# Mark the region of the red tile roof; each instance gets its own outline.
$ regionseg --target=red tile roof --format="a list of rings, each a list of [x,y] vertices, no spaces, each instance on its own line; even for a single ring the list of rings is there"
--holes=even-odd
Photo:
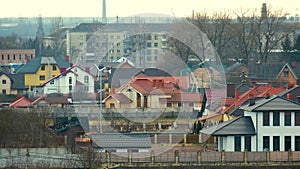
[[[8,106],[11,107],[30,107],[32,104],[31,105],[32,101],[24,96],[19,96],[19,97],[13,100],[12,101],[10,105]]]

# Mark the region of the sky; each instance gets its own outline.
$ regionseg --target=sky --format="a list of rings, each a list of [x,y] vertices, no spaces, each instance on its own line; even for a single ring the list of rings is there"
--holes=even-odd
[[[227,11],[253,9],[257,9],[260,11],[262,3],[266,3],[275,9],[281,8],[293,15],[300,12],[300,5],[299,0],[106,0],[106,7],[107,17],[116,17],[114,16],[124,17],[146,13],[164,14],[179,17],[191,16],[193,9],[195,12],[204,11],[208,12],[217,11]],[[0,16],[1,18],[8,17],[35,17],[41,15],[45,17],[102,17],[102,0],[25,0],[9,0],[1,3]]]

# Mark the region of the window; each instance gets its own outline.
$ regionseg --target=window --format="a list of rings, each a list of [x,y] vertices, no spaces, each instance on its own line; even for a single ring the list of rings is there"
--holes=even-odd
[[[14,53],[13,56],[13,60],[16,60],[16,57]]]
[[[241,151],[241,136],[235,136],[234,139],[234,151]]]
[[[147,47],[151,47],[152,46],[151,43],[148,42],[147,45]]]
[[[245,143],[245,149],[250,152],[251,150],[251,136],[245,136],[245,140],[244,145]]]
[[[172,107],[172,103],[171,102],[167,102],[167,107]]]
[[[72,85],[69,85],[69,90],[71,93],[72,89]]]
[[[2,82],[2,84],[6,84],[6,80],[3,79]]]
[[[45,70],[45,65],[42,65],[41,68],[41,70]]]
[[[50,83],[52,86],[54,84],[54,80],[51,80]]]
[[[3,89],[2,92],[3,95],[6,95],[7,93],[5,89]]]
[[[270,125],[269,118],[269,112],[263,112],[263,126],[269,126]]]
[[[180,107],[182,107],[182,102],[178,102],[177,106]]]
[[[40,75],[39,78],[41,80],[45,80],[45,76],[44,75]]]
[[[189,106],[190,107],[194,107],[194,103],[191,103],[190,101]]]
[[[89,83],[89,77],[88,76],[84,76],[84,83]]]
[[[149,35],[147,35],[147,40],[151,40],[152,39],[151,34]]]
[[[285,139],[284,137],[285,145],[284,143],[285,147],[285,151],[289,151],[291,148],[291,136],[285,136]]]
[[[152,60],[151,56],[148,55],[147,57],[147,61],[151,61]]]
[[[81,41],[79,44],[80,47],[83,47],[83,43]]]
[[[273,126],[280,126],[280,112],[273,112]]]
[[[89,91],[89,86],[84,86],[84,91],[87,91],[85,92]]]
[[[300,112],[295,112],[295,126],[300,126]]]
[[[72,84],[72,77],[69,77],[69,84]]]
[[[269,151],[269,136],[263,136],[263,151]]]
[[[21,54],[19,54],[19,60],[21,60]]]
[[[4,54],[2,54],[2,60],[4,60]]]
[[[158,47],[158,43],[156,41],[154,44],[154,47]]]
[[[289,71],[285,71],[283,72],[284,76],[284,77],[288,77],[289,75]]]
[[[53,65],[52,68],[53,71],[56,71],[57,69],[56,65]]]
[[[280,151],[280,136],[273,136],[273,151]]]
[[[284,115],[284,125],[287,126],[291,126],[291,112],[285,112]]]
[[[7,60],[10,60],[10,55],[8,53],[7,58]]]
[[[300,136],[295,136],[295,151],[300,151]]]
[[[158,40],[158,35],[154,35],[154,40]]]

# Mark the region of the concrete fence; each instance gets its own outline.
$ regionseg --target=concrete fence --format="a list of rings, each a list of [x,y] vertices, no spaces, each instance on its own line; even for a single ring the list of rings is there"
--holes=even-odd
[[[221,151],[223,152],[211,151],[187,151],[183,149],[176,149],[163,153],[157,154],[153,151],[145,152],[122,152],[118,153],[112,152],[103,152],[98,154],[97,163],[103,166],[121,165],[122,166],[151,166],[174,165],[191,165],[195,166],[208,165],[222,165],[226,164],[241,165],[254,165],[256,166],[269,164],[270,165],[279,164],[300,165],[300,151],[258,152],[229,152]],[[84,159],[77,154],[71,154],[62,148],[32,148],[30,149],[0,149],[0,168],[5,168],[9,167],[18,168],[69,168],[77,168],[84,167]]]

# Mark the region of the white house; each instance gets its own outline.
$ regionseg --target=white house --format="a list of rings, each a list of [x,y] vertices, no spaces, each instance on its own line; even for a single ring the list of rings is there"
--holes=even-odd
[[[84,93],[94,93],[94,78],[88,71],[84,70],[78,66],[74,65],[73,66],[67,69],[58,75],[53,77],[43,84],[42,83],[43,90],[43,94],[59,93],[60,94],[70,94],[76,92],[80,89],[82,89]]]
[[[269,98],[264,98],[255,102],[253,98],[247,105],[239,107],[244,111],[244,116],[238,117],[232,120],[207,128],[202,129],[200,132],[209,135],[218,137],[218,150],[233,151],[284,151],[292,150],[293,151],[300,151],[300,104],[279,96],[274,96]]]

